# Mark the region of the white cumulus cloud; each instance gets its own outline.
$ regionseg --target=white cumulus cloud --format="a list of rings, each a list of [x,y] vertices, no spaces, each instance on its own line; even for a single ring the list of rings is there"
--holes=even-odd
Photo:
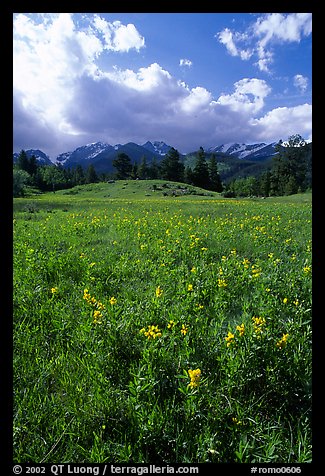
[[[257,119],[251,119],[251,124],[255,130],[256,136],[264,140],[268,139],[273,140],[274,137],[285,138],[297,133],[297,131],[305,138],[309,139],[312,131],[312,106],[309,104],[305,104],[293,107],[279,107],[272,110],[267,113],[262,117]]]
[[[219,40],[219,42],[225,45],[227,50],[230,55],[235,56],[239,56],[243,60],[248,60],[252,56],[253,52],[252,50],[248,48],[246,49],[238,47],[240,42],[246,41],[246,34],[242,35],[237,32],[232,32],[229,28],[225,28],[224,30],[215,35]]]
[[[191,89],[191,90],[180,102],[180,106],[182,111],[186,113],[194,113],[198,111],[203,109],[211,103],[212,97],[211,93],[202,87],[196,87]]]
[[[271,88],[267,85],[266,81],[255,78],[245,78],[235,83],[235,92],[229,95],[225,94],[221,94],[217,101],[218,104],[230,106],[234,111],[244,110],[248,113],[256,113],[262,109],[264,105],[264,98],[271,92]]]
[[[101,15],[84,17],[81,28],[73,14],[47,14],[37,17],[19,14],[14,17],[14,73],[13,77],[14,95],[14,151],[23,148],[40,148],[54,159],[59,154],[90,142],[101,141],[113,144],[132,141],[140,143],[161,138],[182,152],[197,150],[202,145],[206,147],[233,141],[277,140],[281,137],[285,138],[294,133],[311,134],[311,106],[305,105],[294,108],[279,108],[265,113],[265,100],[272,90],[267,82],[257,78],[243,78],[234,83],[232,94],[220,93],[215,99],[210,91],[201,86],[190,87],[184,82],[177,79],[157,62],[137,68],[105,67],[98,61],[102,54],[115,55],[119,52],[125,54],[132,48],[137,51],[144,46],[144,39],[134,26],[123,25],[119,22],[108,23]],[[302,79],[296,77],[295,82],[302,87]]]
[[[97,31],[103,35],[104,40],[104,48],[108,50],[123,52],[127,52],[134,47],[138,51],[145,46],[145,39],[137,30],[134,24],[123,25],[120,21],[115,21],[111,23],[98,15],[95,15],[93,25]]]
[[[257,58],[255,64],[262,72],[270,72],[270,66],[274,60],[274,53],[271,47],[277,44],[282,44],[288,42],[300,42],[301,39],[311,34],[312,30],[312,13],[291,13],[287,14],[277,13],[267,13],[257,18],[255,22],[249,26],[245,32],[231,31],[228,27],[215,35],[221,44],[224,44],[229,54],[233,56],[239,56],[243,61],[255,57]]]
[[[300,74],[298,74],[294,76],[293,81],[294,86],[301,92],[303,93],[307,90],[308,84],[308,78]]]

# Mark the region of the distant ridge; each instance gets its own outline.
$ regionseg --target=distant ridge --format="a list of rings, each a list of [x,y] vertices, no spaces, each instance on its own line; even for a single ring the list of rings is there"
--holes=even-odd
[[[265,157],[269,157],[276,154],[275,148],[276,142],[274,142],[269,144],[263,143],[252,144],[248,145],[241,143],[242,144],[237,143],[223,144],[219,146],[209,148],[207,151],[212,153],[213,152],[221,152],[226,154],[231,155],[240,159],[247,159],[252,160],[254,157],[259,159]]]
[[[162,141],[148,141],[141,145],[131,142],[124,144],[111,145],[104,142],[96,142],[84,145],[77,148],[73,151],[64,152],[60,154],[54,159],[50,159],[50,157],[42,151],[37,149],[30,149],[26,150],[27,156],[35,155],[36,159],[45,165],[53,164],[71,168],[80,165],[87,168],[91,163],[100,172],[107,172],[112,171],[112,162],[118,153],[125,153],[134,161],[139,163],[144,155],[149,162],[153,159],[160,161],[168,152],[173,147]],[[220,153],[240,159],[259,161],[272,156],[276,154],[275,148],[276,142],[268,144],[264,143],[249,144],[239,143],[231,143],[219,145],[205,149],[208,154],[215,153]],[[13,160],[16,161],[18,156],[17,151],[13,155]],[[193,155],[193,153],[185,155]]]

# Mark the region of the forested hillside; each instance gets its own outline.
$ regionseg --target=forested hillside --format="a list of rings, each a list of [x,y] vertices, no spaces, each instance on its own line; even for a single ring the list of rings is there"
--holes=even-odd
[[[54,191],[84,184],[117,179],[160,179],[181,182],[206,189],[214,192],[223,193],[225,197],[246,196],[265,196],[288,195],[306,191],[312,187],[312,143],[308,143],[299,135],[293,135],[285,142],[280,141],[273,149],[268,149],[271,156],[266,155],[258,158],[253,154],[252,158],[240,158],[235,155],[228,155],[220,151],[207,152],[201,147],[196,151],[184,156],[172,147],[166,146],[163,153],[156,151],[149,160],[145,154],[141,156],[142,147],[130,143],[115,149],[110,146],[110,172],[105,172],[104,162],[108,160],[103,149],[97,156],[94,162],[79,149],[68,157],[70,166],[64,165],[64,160],[53,165],[41,151],[22,151],[14,156],[13,191],[14,196],[22,196],[29,191]]]

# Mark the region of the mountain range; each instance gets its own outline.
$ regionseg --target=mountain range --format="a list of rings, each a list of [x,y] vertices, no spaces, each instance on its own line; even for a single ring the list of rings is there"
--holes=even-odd
[[[162,141],[146,142],[141,145],[131,142],[124,144],[117,144],[113,146],[109,144],[101,142],[92,143],[79,147],[73,151],[61,153],[54,160],[42,151],[38,149],[29,149],[25,151],[29,157],[35,154],[37,161],[43,165],[60,165],[66,168],[72,168],[80,165],[86,169],[91,163],[98,173],[107,172],[111,172],[114,170],[112,162],[119,154],[124,153],[129,156],[133,163],[135,161],[139,164],[141,160],[145,155],[149,164],[154,158],[159,162],[173,146],[168,145]],[[208,148],[205,150],[208,155],[215,153],[218,158],[222,158],[225,162],[227,157],[247,161],[264,161],[276,154],[275,148],[276,142],[268,144],[264,143],[251,144],[235,143],[224,144]],[[185,165],[188,157],[193,157],[194,152],[184,155],[180,154]],[[17,159],[19,154],[17,152],[13,154],[14,163]]]

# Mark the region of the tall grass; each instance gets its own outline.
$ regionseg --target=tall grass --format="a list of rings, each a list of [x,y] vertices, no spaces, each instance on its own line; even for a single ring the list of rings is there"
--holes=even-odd
[[[225,200],[218,197],[165,197],[161,194],[144,197],[119,194],[113,199],[111,185],[100,184],[74,194],[59,193],[14,201],[14,458],[16,462],[127,462],[131,463],[242,462],[306,462],[311,460],[311,204],[306,195],[291,200]]]

